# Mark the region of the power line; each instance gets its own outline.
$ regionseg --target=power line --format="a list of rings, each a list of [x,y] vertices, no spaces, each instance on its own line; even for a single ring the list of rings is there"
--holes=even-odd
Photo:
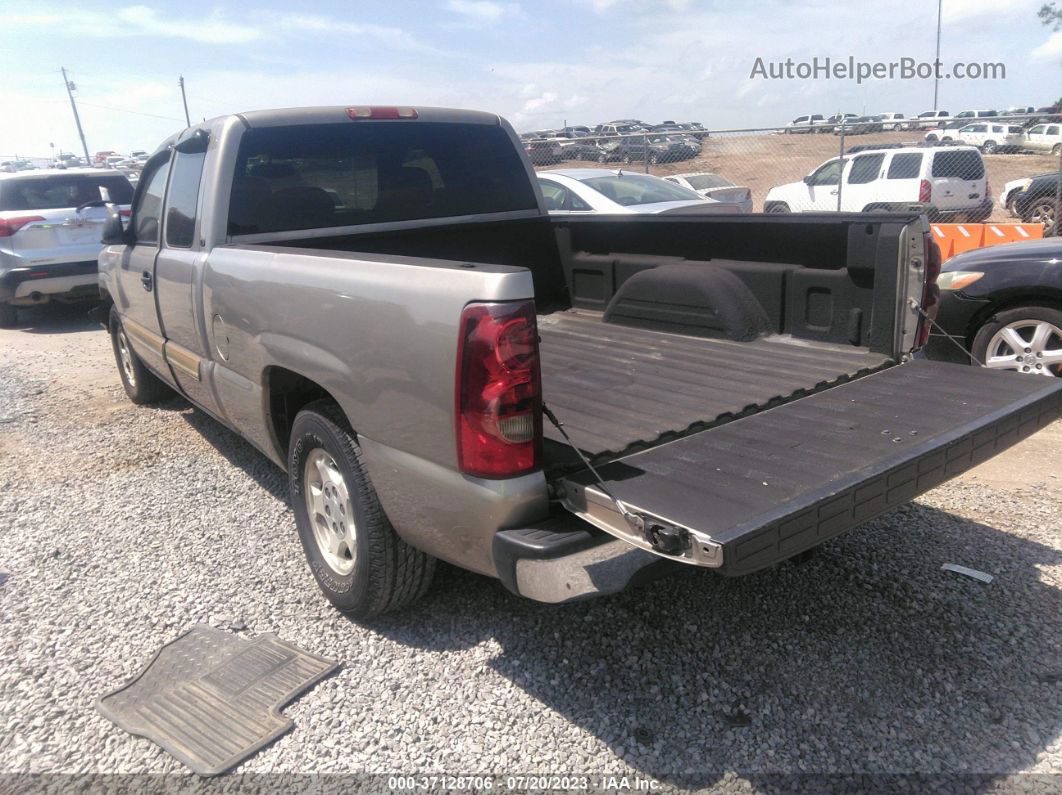
[[[94,103],[86,102],[82,100],[81,105],[130,114],[174,121],[183,121],[180,118],[125,109],[102,105]]]

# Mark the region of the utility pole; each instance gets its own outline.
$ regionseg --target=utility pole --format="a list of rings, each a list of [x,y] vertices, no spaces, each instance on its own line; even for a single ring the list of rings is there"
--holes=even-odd
[[[183,76],[179,76],[179,85],[181,92],[184,111],[186,119],[186,126],[190,127],[191,126],[187,103],[185,91],[185,85]]]
[[[938,111],[938,99],[940,59],[941,39],[942,0],[938,0],[937,26],[936,45],[936,53],[934,65],[934,91],[933,110]]]
[[[72,92],[77,87],[67,77],[66,69],[61,66],[61,70],[70,101],[77,129],[83,148],[85,156],[86,166],[92,166],[92,161],[89,152],[77,109],[74,97]]]

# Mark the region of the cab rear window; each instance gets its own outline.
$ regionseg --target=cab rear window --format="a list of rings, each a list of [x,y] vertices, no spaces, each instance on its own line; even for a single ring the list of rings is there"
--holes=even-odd
[[[99,188],[106,188],[111,201],[120,204],[130,204],[134,189],[123,175],[55,175],[43,177],[27,177],[0,181],[0,211],[43,210],[73,208],[103,198]]]
[[[236,235],[537,209],[536,196],[520,155],[503,128],[490,125],[425,122],[359,123],[345,124],[301,125],[252,129],[244,133],[239,147],[230,202],[228,231]]]

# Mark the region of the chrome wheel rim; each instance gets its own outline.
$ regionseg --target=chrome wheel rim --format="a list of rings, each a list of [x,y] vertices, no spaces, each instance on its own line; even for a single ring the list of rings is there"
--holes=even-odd
[[[303,489],[307,508],[315,539],[321,553],[330,568],[340,575],[347,575],[353,570],[357,556],[356,529],[347,484],[333,457],[322,448],[316,448],[307,456],[303,470]]]
[[[122,370],[125,377],[130,386],[136,387],[136,380],[132,352],[125,333],[123,329],[119,328],[117,335],[117,343]]]
[[[1045,320],[1018,320],[997,331],[990,340],[986,354],[986,366],[995,369],[1013,370],[1026,374],[1052,377],[1062,374],[1062,329]]]
[[[1034,207],[1031,213],[1031,223],[1037,223],[1044,225],[1045,236],[1052,229],[1055,219],[1055,209],[1052,204],[1044,202],[1039,204]]]

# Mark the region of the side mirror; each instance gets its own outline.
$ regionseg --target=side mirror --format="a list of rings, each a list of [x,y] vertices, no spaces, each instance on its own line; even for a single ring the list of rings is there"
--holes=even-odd
[[[117,206],[113,203],[108,202],[104,204],[105,209],[107,214],[102,227],[101,242],[106,245],[123,245],[128,242],[123,224],[121,215]]]
[[[802,178],[802,180],[805,184],[809,186],[812,185],[812,175],[807,175]]]

